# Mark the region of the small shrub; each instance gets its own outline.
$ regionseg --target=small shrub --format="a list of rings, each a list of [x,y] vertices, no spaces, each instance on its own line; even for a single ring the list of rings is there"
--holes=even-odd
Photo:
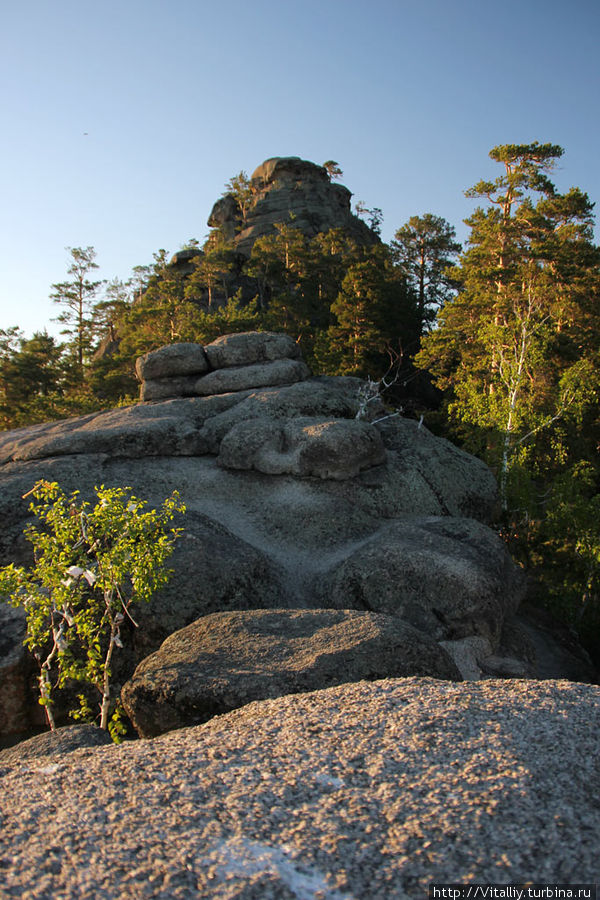
[[[93,507],[81,500],[77,491],[67,497],[56,482],[38,481],[27,496],[32,496],[30,510],[39,522],[25,528],[25,535],[34,547],[34,565],[29,569],[9,565],[0,569],[0,594],[8,595],[10,604],[25,608],[27,619],[26,645],[39,663],[39,703],[43,705],[49,726],[54,730],[53,693],[71,680],[98,694],[100,726],[109,730],[115,741],[124,730],[120,720],[120,708],[111,699],[110,685],[113,651],[123,646],[120,631],[126,619],[136,626],[130,610],[134,604],[148,600],[171,576],[165,564],[182,529],[169,526],[177,512],[186,511],[176,491],[165,500],[160,510],[147,510],[147,502],[134,496],[131,488],[94,488],[98,500]],[[79,708],[70,712],[73,717],[90,722],[97,718],[89,704],[89,692],[79,694]]]

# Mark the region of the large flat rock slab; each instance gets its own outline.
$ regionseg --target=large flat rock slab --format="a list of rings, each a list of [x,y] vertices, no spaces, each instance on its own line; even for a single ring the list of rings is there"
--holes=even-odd
[[[367,468],[366,477],[356,479],[357,466],[318,466],[315,475],[326,480],[322,490],[346,495],[384,520],[404,515],[463,515],[489,522],[495,508],[498,492],[493,474],[481,461],[419,427],[418,423],[398,417],[376,425],[355,421],[359,406],[358,379],[315,379],[280,388],[141,404],[59,422],[19,429],[0,435],[0,464],[46,459],[50,470],[58,457],[102,454],[103,462],[131,460],[130,466],[144,468],[149,457],[219,456],[224,440],[233,432],[224,447],[222,459],[235,457],[235,468],[255,469],[257,441],[249,442],[245,458],[239,442],[234,455],[231,451],[235,433],[242,426],[259,435],[280,427],[284,442],[302,437],[302,458],[310,460],[321,456],[326,442],[328,455],[344,460],[352,432],[379,436],[360,441],[373,446],[374,452],[360,450],[358,469]],[[294,465],[300,478],[313,475],[312,465]],[[296,420],[312,418],[314,429],[308,432]],[[11,469],[0,469],[3,484]],[[335,483],[341,475],[347,486]],[[330,485],[326,476],[331,470]]]
[[[128,715],[141,737],[152,737],[170,730],[200,723],[253,701],[327,687],[346,682],[405,675],[425,675],[460,681],[460,673],[444,650],[431,639],[397,619],[372,613],[349,610],[279,610],[242,611],[210,615],[171,635],[155,653],[145,659],[122,689],[121,698]]]
[[[202,396],[207,396],[251,389],[259,389],[265,387],[291,384],[307,379],[311,373],[303,361],[296,359],[278,359],[276,360],[244,366],[239,366],[224,368],[210,372],[198,379],[194,387],[194,394]]]
[[[572,884],[597,882],[600,778],[597,762],[597,738],[600,728],[600,687],[562,682],[505,681],[452,684],[431,679],[411,678],[348,685],[255,703],[196,728],[177,731],[151,741],[75,751],[60,761],[43,759],[0,770],[0,820],[2,824],[2,889],[6,898],[61,896],[65,900],[128,897],[292,898],[322,896],[330,900],[423,900],[431,882],[502,885],[521,882]]]
[[[56,457],[99,453],[115,458],[142,459],[149,456],[170,456],[203,455],[211,452],[211,447],[203,433],[204,426],[213,419],[218,418],[232,406],[241,402],[248,393],[193,399],[173,399],[151,404],[141,403],[128,407],[114,409],[57,422],[51,422],[0,433],[0,464],[23,460],[52,459]]]

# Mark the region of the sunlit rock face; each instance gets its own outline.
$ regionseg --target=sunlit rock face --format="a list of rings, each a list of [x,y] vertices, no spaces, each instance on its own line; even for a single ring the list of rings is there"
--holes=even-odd
[[[243,305],[249,302],[259,293],[257,281],[245,272],[244,267],[257,239],[276,234],[278,226],[289,226],[300,231],[309,239],[333,229],[340,229],[359,246],[371,246],[380,242],[378,235],[360,218],[351,212],[351,191],[343,185],[332,182],[325,167],[296,157],[272,157],[256,168],[251,177],[252,197],[243,210],[233,193],[227,193],[215,202],[208,220],[209,227],[217,230],[237,253],[233,253],[230,268],[223,274],[224,286],[216,285],[210,297],[206,288],[197,287],[190,301],[204,308],[222,305],[240,292]],[[205,253],[198,247],[188,247],[175,253],[168,263],[169,272],[185,280],[194,272]],[[118,351],[120,337],[118,330],[110,329],[93,357],[96,363]],[[161,399],[165,396],[158,387],[155,393],[145,399]]]
[[[220,395],[249,389],[290,384],[303,380],[311,374],[302,359],[300,348],[289,335],[266,332],[248,332],[221,336],[204,348],[200,345],[186,343],[169,345],[150,352],[136,361],[136,374],[142,384],[140,396],[142,400],[157,400],[175,397]]]
[[[259,238],[276,233],[275,224],[291,225],[310,237],[333,228],[343,228],[358,244],[371,245],[379,240],[370,228],[351,212],[351,192],[347,187],[331,182],[327,171],[324,167],[297,157],[274,157],[263,162],[251,175],[253,198],[249,208],[243,213],[234,196],[229,193],[216,202],[208,220],[209,227],[220,227],[226,236],[233,239],[236,249],[245,256],[249,256],[255,241]]]
[[[311,377],[297,346],[288,336],[269,333],[225,335],[205,347],[192,344],[164,347],[137,361],[143,400],[136,405],[0,434],[0,564],[27,561],[31,547],[22,539],[30,502],[23,498],[40,478],[55,481],[68,493],[77,489],[84,499],[93,500],[95,486],[128,486],[155,506],[176,489],[187,507],[183,534],[169,563],[174,573],[169,584],[135,612],[139,627],[128,632],[114,675],[117,686],[170,635],[206,616],[240,610],[355,610],[389,617],[389,634],[398,623],[417,631],[429,649],[425,673],[440,677],[447,651],[439,644],[481,636],[490,655],[498,651],[504,623],[516,610],[523,594],[523,581],[498,535],[488,527],[496,502],[496,483],[489,469],[480,461],[430,433],[416,421],[386,414],[378,397],[364,408],[364,383],[354,377]],[[0,696],[6,696],[3,730],[20,730],[36,699],[25,695],[29,674],[23,667],[22,621],[14,621],[4,667],[0,666]],[[378,678],[398,674],[399,659],[392,667],[372,669]],[[149,400],[148,385],[164,388],[166,399]],[[424,674],[411,663],[401,674]]]
[[[353,610],[268,610],[262,609],[216,613],[203,617],[169,637],[157,652],[144,659],[122,690],[121,698],[127,713],[141,737],[152,737],[171,730],[201,723],[253,701],[316,690],[338,684],[385,677],[421,674],[447,680],[461,680],[459,672],[450,658],[434,640],[396,617]]]
[[[499,886],[497,896],[511,896],[501,885],[548,884],[592,886],[598,877],[600,687],[559,681],[506,680],[458,683],[432,678],[404,677],[370,682],[365,680],[251,703],[196,727],[179,729],[152,740],[129,741],[117,747],[89,747],[35,760],[30,747],[20,766],[0,760],[0,815],[2,822],[2,894],[8,898],[56,897],[71,900],[95,900],[99,897],[182,898],[326,898],[330,900],[424,900],[432,884],[458,884]],[[67,742],[58,735],[42,749],[47,753]]]

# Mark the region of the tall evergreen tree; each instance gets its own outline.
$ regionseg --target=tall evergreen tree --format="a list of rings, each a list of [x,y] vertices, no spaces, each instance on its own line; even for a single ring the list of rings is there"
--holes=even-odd
[[[245,219],[255,200],[255,190],[246,172],[242,170],[227,182],[223,196],[230,194],[234,196],[237,201],[243,219]]]
[[[61,357],[63,348],[46,331],[34,333],[31,338],[25,338],[15,329],[10,329],[8,334],[17,340],[5,340],[3,350],[0,354],[0,421],[5,429],[52,417],[52,403],[47,402],[50,396],[61,393],[65,383],[65,370]]]
[[[67,248],[71,257],[71,263],[67,271],[70,280],[52,285],[51,299],[64,308],[56,320],[65,326],[62,333],[70,337],[76,361],[76,375],[79,381],[83,381],[85,364],[89,356],[94,338],[93,322],[93,312],[94,300],[102,282],[89,280],[88,275],[97,268],[96,253],[92,246],[84,247]]]
[[[103,299],[95,303],[92,310],[92,318],[94,334],[106,336],[112,341],[116,340],[116,329],[117,323],[126,313],[131,303],[133,286],[131,281],[125,282],[117,277],[106,283]]]
[[[339,292],[330,310],[336,321],[319,338],[315,352],[321,369],[332,374],[379,377],[389,368],[389,349],[402,357],[402,347],[414,341],[415,331],[414,305],[403,278],[393,267],[388,250],[382,244],[361,251],[357,260],[350,264],[342,281]]]
[[[330,180],[334,180],[339,179],[343,176],[343,172],[337,161],[332,160],[328,160],[323,163],[323,168],[325,168],[329,176]]]
[[[210,310],[219,305],[226,304],[229,299],[231,277],[236,267],[237,260],[235,252],[220,230],[215,228],[211,232],[204,246],[201,254],[193,260],[194,271],[186,278],[184,293],[186,299],[206,307]]]
[[[439,327],[426,338],[418,361],[436,375],[439,386],[449,390],[449,412],[454,421],[462,424],[472,439],[484,434],[486,443],[479,448],[498,470],[504,508],[509,508],[509,480],[522,464],[531,471],[532,447],[545,441],[547,454],[558,433],[556,425],[597,400],[598,346],[598,251],[592,242],[592,206],[587,195],[574,188],[560,195],[548,176],[563,150],[555,145],[534,143],[529,145],[505,145],[494,148],[489,155],[503,166],[503,173],[493,182],[481,181],[466,195],[487,201],[488,208],[478,207],[467,222],[471,227],[468,247],[454,273],[461,286],[459,296],[440,311]],[[539,469],[541,449],[534,456]]]
[[[592,202],[577,187],[560,194],[549,177],[563,150],[553,144],[496,146],[489,155],[502,166],[502,174],[495,181],[482,181],[466,193],[483,203],[466,222],[472,227],[467,246],[454,273],[460,286],[459,295],[441,308],[437,327],[425,337],[417,363],[434,374],[439,387],[445,389],[451,431],[497,470],[504,513],[503,526],[513,552],[529,569],[541,603],[577,627],[586,646],[600,663],[600,535],[596,517],[600,504],[600,467],[597,452],[600,440],[600,252],[593,242]]]
[[[120,327],[122,353],[128,355],[134,360],[138,356],[162,345],[195,340],[196,321],[199,314],[198,307],[185,298],[185,277],[177,268],[169,263],[167,250],[161,249],[154,256],[154,265],[145,290],[126,312]]]
[[[439,309],[455,294],[455,285],[446,270],[456,262],[456,257],[462,246],[457,242],[455,229],[442,217],[428,213],[422,216],[412,216],[407,223],[397,230],[391,244],[394,260],[400,268],[417,299],[417,311],[421,334],[429,330]]]

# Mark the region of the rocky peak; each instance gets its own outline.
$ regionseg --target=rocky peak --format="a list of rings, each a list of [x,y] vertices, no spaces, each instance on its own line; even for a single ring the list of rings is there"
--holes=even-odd
[[[178,274],[185,277],[191,275],[195,268],[194,261],[199,257],[203,256],[203,252],[198,248],[186,248],[175,253],[169,261],[169,266],[173,268]]]
[[[352,195],[347,187],[331,182],[328,172],[324,167],[298,157],[274,157],[265,161],[255,169],[250,180],[254,196],[253,204],[244,215],[234,195],[227,194],[216,202],[208,220],[209,227],[221,227],[226,237],[233,239],[237,250],[248,257],[257,238],[275,233],[275,224],[289,224],[301,230],[310,237],[333,228],[345,228],[358,243],[369,245],[377,242],[378,238],[366,224],[351,212],[350,200]]]
[[[309,178],[326,183],[330,182],[329,175],[324,167],[297,157],[274,157],[266,160],[255,169],[251,177],[252,184],[258,189],[279,183],[301,181]]]

